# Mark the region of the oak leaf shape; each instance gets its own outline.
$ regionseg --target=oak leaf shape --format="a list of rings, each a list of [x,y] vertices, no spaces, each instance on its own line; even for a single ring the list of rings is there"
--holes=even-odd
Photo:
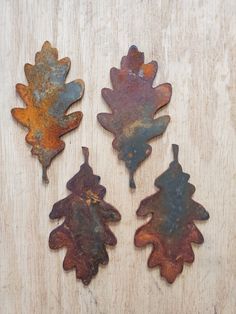
[[[66,113],[70,106],[82,97],[84,90],[84,82],[78,79],[69,83],[65,84],[66,77],[70,68],[70,58],[64,58],[58,61],[58,52],[56,48],[53,48],[47,40],[43,45],[41,51],[35,54],[35,65],[25,64],[25,74],[28,82],[28,86],[21,84],[16,84],[16,91],[25,103],[26,108],[15,108],[11,110],[13,117],[20,123],[30,131],[26,136],[26,142],[33,146],[31,152],[38,157],[43,169],[43,181],[48,183],[47,170],[53,158],[64,149],[65,143],[59,138],[63,135],[79,126],[82,116],[82,112],[74,112],[68,115]]]
[[[171,118],[167,115],[154,119],[155,114],[164,106],[169,103],[171,97],[172,89],[170,83],[161,84],[153,89],[152,85],[156,75],[158,66],[156,60],[144,65],[144,54],[138,50],[136,46],[131,46],[128,52],[128,55],[123,57],[121,63],[121,69],[112,68],[110,74],[113,90],[106,88],[102,88],[102,96],[110,108],[113,113],[100,113],[97,117],[100,124],[107,130],[114,134],[115,138],[112,144],[114,149],[119,151],[118,158],[124,161],[129,172],[130,176],[130,187],[135,189],[135,183],[133,177],[134,173],[141,162],[151,154],[152,148],[146,143],[151,139],[162,134],[165,130]]]
[[[196,202],[191,198],[195,191],[194,185],[188,183],[190,176],[182,171],[182,168],[178,161],[178,146],[173,144],[174,160],[166,171],[155,180],[155,185],[160,191],[146,198],[141,202],[137,212],[137,216],[144,217],[151,213],[152,216],[149,222],[138,229],[135,234],[134,240],[137,247],[142,247],[152,243],[153,248],[150,256],[148,260],[148,265],[151,269],[156,266],[160,267],[161,276],[165,277],[169,283],[173,283],[177,276],[182,272],[184,262],[191,263],[194,261],[194,253],[192,249],[191,243],[201,244],[204,242],[204,238],[194,223],[194,220],[207,220],[210,216],[203,206]]]
[[[83,146],[83,153],[85,158],[85,162],[81,167],[79,172],[67,183],[67,187],[72,193],[64,199],[54,204],[53,208],[50,214],[50,219],[57,219],[65,217],[64,223],[51,232],[49,239],[49,245],[51,249],[58,249],[64,246],[68,249],[63,264],[64,270],[76,269],[76,278],[81,279],[85,286],[89,284],[93,276],[97,274],[99,264],[107,265],[109,258],[106,249],[106,245],[114,246],[117,242],[116,238],[107,225],[107,222],[115,222],[121,219],[119,212],[111,205],[103,200],[107,189],[99,184],[100,177],[93,174],[93,170],[88,163],[88,149]]]

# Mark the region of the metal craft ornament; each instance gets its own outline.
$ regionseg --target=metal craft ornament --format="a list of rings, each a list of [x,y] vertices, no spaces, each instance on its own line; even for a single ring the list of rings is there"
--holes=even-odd
[[[49,239],[49,245],[51,249],[58,249],[62,247],[67,247],[67,252],[63,264],[64,270],[69,270],[75,268],[77,278],[82,280],[85,285],[89,284],[93,276],[97,275],[99,264],[107,265],[109,258],[106,249],[106,245],[115,246],[117,242],[116,238],[107,225],[108,222],[115,222],[121,219],[119,212],[111,205],[103,200],[106,193],[105,187],[99,184],[100,177],[93,174],[93,169],[89,166],[88,159],[89,153],[88,148],[83,147],[83,152],[85,160],[78,173],[67,183],[67,187],[72,193],[64,199],[54,204],[53,208],[50,214],[50,219],[59,219],[65,217],[64,223],[51,232]]]
[[[194,185],[188,183],[190,176],[182,171],[182,168],[178,161],[178,146],[174,144],[173,146],[174,160],[166,171],[155,180],[155,186],[160,190],[142,201],[137,211],[137,216],[144,217],[151,214],[152,216],[148,223],[140,227],[135,234],[134,240],[137,247],[142,247],[152,243],[153,247],[148,261],[148,265],[151,269],[156,266],[160,267],[161,276],[165,277],[169,283],[173,283],[177,276],[182,272],[184,263],[193,263],[194,259],[194,254],[191,243],[201,244],[204,242],[204,238],[194,223],[194,220],[207,220],[210,216],[203,206],[196,202],[191,198],[195,191]]]
[[[170,83],[165,83],[153,88],[152,85],[156,75],[158,66],[156,60],[146,64],[144,62],[144,54],[138,50],[137,46],[131,46],[128,52],[128,55],[123,57],[121,63],[121,69],[112,68],[110,74],[113,90],[106,88],[102,89],[102,95],[111,110],[111,113],[99,113],[97,117],[99,122],[105,129],[114,134],[115,138],[112,144],[114,149],[119,152],[118,158],[124,161],[130,176],[130,187],[135,189],[135,184],[133,176],[140,163],[150,155],[152,150],[151,146],[147,144],[149,140],[162,134],[166,129],[171,118],[167,115],[163,116],[154,119],[155,114],[163,107],[169,103],[171,97],[172,89]]]
[[[32,154],[37,156],[42,165],[43,173],[43,181],[48,183],[47,170],[51,163],[52,159],[64,149],[65,143],[59,138],[63,135],[78,127],[82,118],[82,112],[76,112],[66,115],[67,111],[71,105],[82,97],[84,90],[84,82],[78,79],[69,83],[65,84],[66,77],[70,68],[70,58],[64,58],[58,61],[58,52],[56,48],[53,48],[47,40],[43,45],[41,51],[35,54],[35,65],[25,64],[25,74],[29,85],[16,84],[16,91],[25,103],[26,108],[14,108],[11,112],[14,118],[25,127],[29,130],[26,136],[26,142],[32,146]]]

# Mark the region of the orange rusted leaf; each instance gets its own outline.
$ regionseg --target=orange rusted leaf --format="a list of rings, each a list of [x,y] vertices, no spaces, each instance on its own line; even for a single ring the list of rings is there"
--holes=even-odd
[[[112,68],[110,73],[113,90],[106,88],[102,89],[102,95],[112,112],[110,113],[102,113],[98,114],[98,120],[104,128],[114,134],[115,138],[112,144],[114,149],[119,151],[118,158],[124,161],[129,171],[130,177],[130,187],[135,189],[135,183],[133,177],[134,173],[141,162],[151,154],[152,148],[147,143],[150,139],[160,135],[164,132],[170,120],[169,116],[164,116],[154,119],[154,115],[164,106],[170,101],[172,90],[170,84],[166,83],[153,88],[152,85],[157,72],[157,62],[153,61],[144,65],[144,54],[138,51],[137,47],[131,46],[127,56],[123,57],[121,63],[121,69]]]
[[[11,111],[14,118],[24,126],[28,128],[29,132],[26,136],[26,142],[33,146],[31,151],[33,155],[37,155],[43,169],[43,178],[44,182],[48,182],[46,171],[50,164],[52,159],[65,148],[65,143],[59,138],[63,135],[79,126],[82,116],[82,112],[76,112],[66,115],[67,110],[71,105],[82,97],[84,89],[84,84],[82,80],[76,80],[69,83],[65,84],[66,77],[70,68],[70,58],[64,58],[58,61],[58,53],[57,49],[51,47],[50,43],[46,41],[43,46],[40,52],[36,53],[35,60],[35,65],[25,64],[25,74],[28,82],[28,86],[21,84],[16,85],[17,92],[25,103],[26,108],[15,108]]]
[[[182,168],[178,161],[178,146],[173,144],[174,160],[170,165],[169,169],[155,180],[155,185],[160,191],[143,200],[140,205],[137,211],[137,215],[143,217],[152,214],[151,220],[146,224],[137,230],[135,236],[135,245],[139,247],[145,246],[148,244],[153,244],[153,248],[147,264],[151,268],[159,265],[161,274],[169,283],[173,283],[177,276],[182,272],[184,262],[191,263],[194,261],[194,253],[192,249],[191,242],[201,244],[204,240],[202,235],[194,223],[194,220],[206,220],[210,217],[204,207],[196,202],[191,198],[195,191],[194,185],[188,183],[190,176],[182,171]]]
[[[63,266],[65,270],[76,268],[76,277],[81,280],[85,285],[89,284],[93,276],[97,274],[99,264],[107,265],[109,258],[106,249],[106,245],[116,246],[117,239],[106,224],[110,221],[119,221],[121,217],[119,213],[114,207],[103,200],[107,189],[99,184],[100,177],[93,174],[93,170],[88,163],[88,149],[83,146],[83,152],[85,159],[85,163],[81,166],[80,170],[67,184],[67,188],[72,192],[69,196],[55,204],[50,214],[50,219],[58,219],[65,217],[64,223],[51,232],[49,239],[49,245],[51,249],[58,249],[64,246],[68,249],[64,261]]]

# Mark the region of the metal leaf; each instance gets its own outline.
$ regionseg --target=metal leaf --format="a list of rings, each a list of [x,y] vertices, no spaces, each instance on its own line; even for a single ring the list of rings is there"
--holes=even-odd
[[[51,249],[58,249],[64,246],[68,249],[64,261],[63,266],[65,270],[76,268],[76,277],[81,280],[85,285],[89,284],[93,276],[97,274],[99,264],[107,265],[109,258],[106,249],[106,245],[115,246],[117,241],[116,238],[107,225],[107,222],[118,221],[121,219],[119,212],[111,205],[103,200],[107,189],[99,184],[100,177],[93,174],[93,170],[88,163],[88,149],[83,146],[83,152],[85,159],[85,163],[81,166],[80,170],[67,184],[67,188],[72,192],[69,196],[55,204],[50,214],[51,219],[65,218],[64,222],[57,228],[51,232],[49,239],[49,245]]]
[[[31,151],[33,155],[37,155],[43,169],[43,178],[44,182],[48,183],[48,179],[46,171],[50,164],[52,159],[65,148],[65,143],[59,138],[63,135],[79,126],[82,116],[82,112],[76,112],[66,115],[67,110],[71,105],[82,97],[84,90],[84,84],[82,80],[78,80],[65,84],[66,77],[70,68],[70,58],[64,58],[58,61],[58,53],[57,49],[51,47],[50,43],[46,41],[43,46],[41,51],[35,54],[35,65],[25,64],[25,74],[29,85],[17,84],[15,89],[25,103],[26,108],[14,108],[11,112],[15,119],[29,130],[26,139],[27,143],[33,146]]]
[[[106,88],[102,89],[102,96],[110,108],[113,113],[102,113],[98,114],[98,120],[104,128],[114,134],[115,138],[112,144],[114,149],[119,151],[118,158],[124,161],[129,171],[130,177],[130,187],[135,189],[135,183],[133,177],[134,173],[141,162],[151,154],[152,148],[146,143],[151,139],[162,134],[165,130],[170,120],[169,116],[164,116],[154,119],[154,115],[164,106],[170,101],[172,89],[170,84],[166,83],[153,88],[152,85],[157,72],[157,62],[153,61],[144,65],[144,54],[138,51],[137,47],[131,46],[127,56],[123,57],[121,63],[121,69],[112,68],[110,73],[113,90]]]
[[[182,272],[184,262],[191,263],[194,261],[194,253],[192,249],[191,242],[201,244],[204,240],[202,235],[194,223],[194,220],[206,220],[210,217],[204,207],[196,202],[191,198],[195,191],[194,185],[188,183],[190,176],[182,171],[182,168],[178,161],[178,146],[173,144],[174,161],[170,164],[169,169],[155,180],[155,186],[160,189],[158,192],[145,199],[141,202],[137,212],[138,216],[143,217],[152,214],[151,220],[146,224],[137,230],[135,236],[135,246],[142,247],[152,243],[153,247],[152,252],[148,260],[148,266],[151,267],[159,266],[161,274],[170,283],[174,282],[178,274]]]

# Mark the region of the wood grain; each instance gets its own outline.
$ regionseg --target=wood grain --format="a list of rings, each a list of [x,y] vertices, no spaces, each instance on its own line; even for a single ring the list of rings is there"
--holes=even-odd
[[[1,76],[0,99],[1,108],[0,119],[1,136],[0,173],[1,186],[0,237],[0,314],[24,313],[117,314],[123,313],[178,314],[234,314],[236,310],[236,143],[236,77],[235,22],[236,2],[229,0],[175,0],[171,1],[111,0],[95,1],[63,0],[1,0],[0,39],[0,72]],[[161,139],[152,141],[153,153],[136,172],[137,191],[131,194],[128,187],[128,174],[111,146],[112,136],[97,123],[96,114],[109,110],[100,95],[101,88],[110,86],[109,71],[112,66],[118,67],[122,56],[126,54],[131,44],[136,44],[140,50],[145,52],[146,61],[158,60],[159,70],[155,84],[170,82],[174,88],[171,103],[162,111],[171,115],[171,123]],[[146,264],[151,248],[138,249],[133,246],[134,231],[145,221],[136,218],[135,212],[141,199],[155,191],[153,183],[155,178],[166,169],[171,159],[171,143],[180,144],[179,158],[184,170],[191,174],[191,181],[197,188],[194,198],[205,206],[211,216],[209,221],[198,225],[205,238],[204,246],[194,247],[195,261],[193,265],[185,267],[183,272],[172,286],[160,278],[158,269],[148,270]],[[25,82],[23,67],[26,62],[33,63],[35,52],[39,50],[45,40],[49,40],[59,51],[60,57],[69,56],[73,64],[67,81],[80,77],[85,81],[85,94],[82,101],[72,106],[71,111],[82,110],[85,115],[79,129],[65,136],[66,150],[54,160],[49,170],[50,185],[46,186],[41,183],[41,167],[37,159],[31,157],[30,150],[24,140],[26,131],[11,118],[10,108],[24,105],[15,92],[15,83]],[[111,227],[118,240],[118,246],[109,250],[110,262],[107,267],[102,267],[88,288],[76,281],[74,271],[66,273],[61,269],[65,250],[56,253],[48,248],[48,235],[57,224],[49,220],[48,215],[54,202],[68,195],[65,184],[78,170],[83,159],[81,146],[89,146],[93,170],[102,177],[102,184],[107,187],[106,200],[118,208],[122,215],[122,222]]]

